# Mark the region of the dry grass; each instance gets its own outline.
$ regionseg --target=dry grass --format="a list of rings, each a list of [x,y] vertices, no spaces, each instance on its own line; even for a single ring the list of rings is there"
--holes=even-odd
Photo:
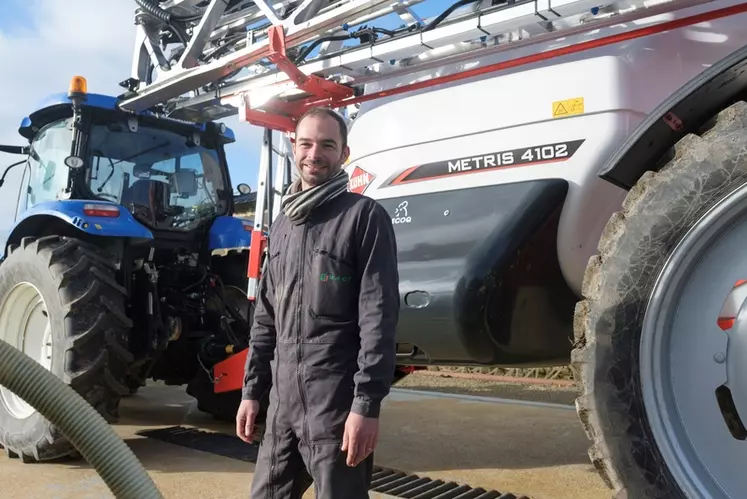
[[[472,373],[522,378],[556,379],[565,380],[575,380],[572,372],[570,366],[553,366],[551,367],[527,368],[523,369],[517,368],[491,368],[469,367],[429,367],[427,370],[474,374]]]

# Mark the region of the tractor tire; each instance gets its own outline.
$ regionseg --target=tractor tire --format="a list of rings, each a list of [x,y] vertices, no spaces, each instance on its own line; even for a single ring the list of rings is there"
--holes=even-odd
[[[747,205],[747,102],[738,102],[718,114],[696,133],[686,135],[675,145],[666,165],[658,172],[648,171],[628,194],[620,211],[611,216],[598,245],[599,254],[590,259],[583,281],[583,300],[577,304],[574,323],[575,339],[572,362],[583,392],[576,402],[577,411],[591,444],[589,457],[616,498],[742,498],[747,488],[747,476],[735,469],[747,456],[745,445],[730,434],[717,401],[716,389],[727,380],[723,355],[727,347],[727,333],[716,327],[720,309],[737,279],[747,278],[743,240]]]
[[[69,237],[48,236],[39,238],[23,238],[19,246],[9,248],[9,254],[0,267],[0,337],[36,360],[69,385],[86,400],[109,422],[117,422],[120,397],[130,391],[125,382],[128,363],[134,359],[127,348],[129,330],[132,324],[125,310],[126,292],[116,281],[114,262],[97,247]],[[71,444],[52,423],[5,388],[0,387],[0,444],[10,457],[21,457],[25,462],[44,461],[79,455]]]

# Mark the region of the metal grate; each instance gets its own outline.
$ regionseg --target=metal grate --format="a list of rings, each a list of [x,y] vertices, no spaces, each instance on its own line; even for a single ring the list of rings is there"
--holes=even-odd
[[[530,499],[525,496],[519,496],[509,493],[502,493],[495,490],[486,490],[482,488],[473,488],[469,486],[451,481],[433,480],[429,478],[385,468],[375,467],[370,490],[396,497],[410,499]]]
[[[446,482],[387,468],[375,466],[370,491],[405,499],[529,499],[528,497],[477,488],[451,481]],[[255,463],[258,451],[258,445],[248,445],[237,437],[226,434],[207,432],[193,428],[176,426],[166,428],[139,431],[139,435],[180,446],[211,453],[234,459]]]

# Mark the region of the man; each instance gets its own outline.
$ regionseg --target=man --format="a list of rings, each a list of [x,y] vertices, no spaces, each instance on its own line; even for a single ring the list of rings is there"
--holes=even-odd
[[[252,487],[253,499],[300,499],[313,480],[317,499],[367,499],[379,429],[378,420],[381,402],[388,393],[395,372],[395,329],[399,312],[399,284],[395,238],[389,215],[375,200],[347,191],[348,176],[341,168],[349,154],[346,125],[339,115],[324,107],[309,110],[297,123],[294,145],[295,162],[300,174],[281,203],[282,212],[270,228],[269,251],[258,294],[245,373],[242,402],[237,414],[237,433],[244,441],[252,442],[261,396],[271,387],[265,434],[261,442]]]

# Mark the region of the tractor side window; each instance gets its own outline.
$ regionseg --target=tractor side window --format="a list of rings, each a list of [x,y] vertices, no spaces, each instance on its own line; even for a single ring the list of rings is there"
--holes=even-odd
[[[39,132],[31,143],[31,151],[29,159],[29,165],[30,173],[28,187],[27,207],[29,208],[37,204],[56,200],[60,191],[67,187],[69,170],[64,163],[65,158],[70,155],[73,133],[69,126],[70,120],[63,120],[48,125]]]
[[[196,209],[206,206],[209,211],[213,210],[218,198],[217,189],[221,189],[223,184],[222,174],[216,153],[207,149],[202,149],[198,152],[187,154],[153,163],[151,169],[150,180],[162,182],[169,185],[169,206]],[[188,173],[187,177],[176,174],[178,164],[178,171]]]
[[[192,207],[211,206],[217,204],[217,190],[223,187],[223,180],[217,157],[213,151],[207,150],[202,150],[196,153],[185,155],[179,158],[180,166],[180,171],[193,171],[196,178],[196,188],[190,192],[189,185],[185,185],[181,188],[177,188],[172,204],[174,206]]]

